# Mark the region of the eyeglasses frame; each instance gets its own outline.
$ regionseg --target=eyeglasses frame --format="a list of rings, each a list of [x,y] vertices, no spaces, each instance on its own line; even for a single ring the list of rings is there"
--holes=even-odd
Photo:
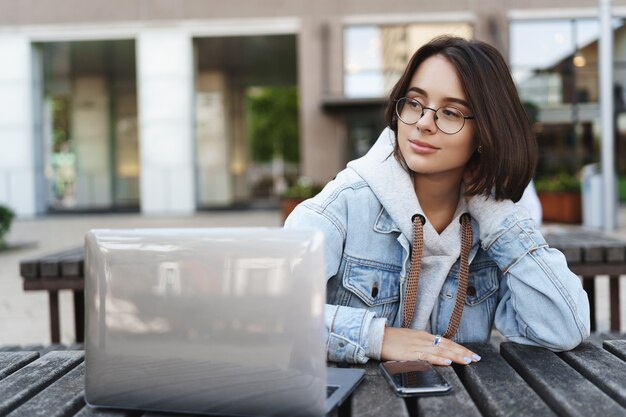
[[[476,116],[465,116],[461,110],[454,106],[442,106],[437,109],[430,108],[424,105],[418,100],[414,98],[405,97],[400,98],[394,100],[395,104],[395,113],[399,120],[403,123],[407,125],[411,125],[416,124],[423,118],[425,114],[425,110],[432,110],[435,114],[434,121],[436,126],[438,130],[445,134],[452,135],[457,133],[461,131],[465,125],[465,120],[474,120]],[[438,126],[437,122],[438,118],[437,115],[437,111],[445,107],[451,107],[459,111],[463,119],[463,123],[459,129],[455,132],[450,133],[443,130]],[[421,115],[416,122],[412,123],[408,123],[403,120],[400,115],[398,111],[398,103],[402,100],[411,100],[415,101],[421,105],[422,109]]]

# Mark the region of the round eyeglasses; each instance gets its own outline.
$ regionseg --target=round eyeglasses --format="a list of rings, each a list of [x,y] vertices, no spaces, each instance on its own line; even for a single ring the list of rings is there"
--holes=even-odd
[[[466,119],[474,119],[474,116],[465,116],[458,108],[451,106],[445,106],[435,109],[427,107],[415,99],[404,97],[396,101],[395,109],[397,117],[404,123],[408,125],[416,124],[424,115],[426,109],[435,112],[434,122],[438,129],[445,134],[454,134],[459,132],[464,126]]]

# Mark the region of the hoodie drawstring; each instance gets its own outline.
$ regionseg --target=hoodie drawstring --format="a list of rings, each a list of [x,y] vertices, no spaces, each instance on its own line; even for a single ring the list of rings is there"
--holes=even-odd
[[[471,217],[466,212],[460,216],[461,228],[461,242],[460,265],[458,279],[458,289],[455,304],[446,330],[443,337],[450,339],[454,337],[460,323],[465,301],[469,279],[469,254],[473,239],[471,224]],[[421,262],[423,251],[423,226],[426,220],[423,215],[417,214],[412,217],[413,229],[413,244],[411,254],[410,268],[408,276],[404,307],[404,317],[402,327],[407,328],[411,326],[416,306],[417,291],[421,266]]]

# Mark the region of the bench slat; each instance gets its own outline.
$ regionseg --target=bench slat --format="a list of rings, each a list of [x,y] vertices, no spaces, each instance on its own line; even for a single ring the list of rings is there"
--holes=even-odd
[[[417,398],[417,415],[421,417],[438,416],[446,417],[444,416],[457,417],[461,416],[468,417],[480,417],[481,415],[477,407],[455,372],[453,366],[437,367],[437,369],[446,380],[451,385],[452,389],[450,394],[441,396],[434,396]]]
[[[39,354],[36,352],[0,352],[0,380],[4,379],[4,378],[39,358]]]
[[[613,245],[608,245],[606,249],[606,261],[609,263],[622,263],[626,262],[626,249],[624,245],[615,244]]]
[[[34,396],[50,384],[65,374],[83,360],[84,352],[62,352],[55,351],[45,355],[38,360],[29,364],[13,373],[0,381],[0,392],[3,394],[0,397],[0,415],[5,415]]]
[[[506,342],[501,345],[501,354],[552,409],[562,416],[575,416],[586,417],[592,415],[614,416],[623,415],[624,411],[623,407],[568,365],[554,353],[541,348],[516,344],[511,342]]]
[[[544,236],[549,245],[561,251],[565,256],[569,265],[586,264],[591,264],[591,265],[604,263],[623,264],[626,262],[626,242],[622,240],[599,233],[590,231],[583,232],[549,233]]]
[[[485,416],[513,417],[523,415],[550,416],[557,416],[499,354],[490,344],[468,344],[467,347],[482,357],[481,361],[461,368],[461,374],[468,391]]]
[[[626,363],[605,350],[592,344],[591,342],[584,342],[573,350],[561,353],[558,355],[593,383],[622,405],[626,407],[626,387],[624,387],[624,381],[626,381]]]
[[[626,362],[626,340],[606,340],[603,344],[604,349],[605,349],[622,360]]]
[[[40,277],[43,279],[47,279],[60,277],[60,263],[59,259],[50,259],[48,260],[42,260],[40,263]]]
[[[588,264],[599,263],[604,262],[605,255],[605,251],[603,247],[583,247],[583,253],[584,263]]]
[[[85,370],[84,363],[80,363],[79,365],[71,370],[66,374],[22,405],[9,414],[8,417],[28,416],[57,417],[62,417],[75,414],[85,405],[84,400],[84,384]]]
[[[82,255],[80,256],[76,256],[62,260],[60,266],[60,271],[61,277],[66,278],[83,278],[84,263]]]
[[[568,264],[578,264],[583,262],[583,256],[581,248],[561,248],[558,246],[551,246],[561,251],[565,256]]]
[[[24,260],[20,262],[20,276],[27,280],[34,279],[38,279],[40,275],[39,270],[39,259],[30,259],[28,260]]]
[[[20,275],[27,280],[33,279],[46,278],[52,278],[61,276],[61,263],[66,260],[71,264],[72,259],[76,264],[76,260],[84,259],[84,248],[81,246],[49,254],[35,258],[32,258],[20,261]]]

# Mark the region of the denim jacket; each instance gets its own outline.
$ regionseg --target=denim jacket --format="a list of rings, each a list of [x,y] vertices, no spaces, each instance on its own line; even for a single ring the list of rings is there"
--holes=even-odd
[[[295,228],[315,228],[325,235],[325,272],[327,280],[327,305],[326,309],[327,353],[329,360],[363,363],[380,353],[383,325],[401,327],[412,237],[410,218],[421,211],[408,175],[391,155],[394,133],[386,129],[370,152],[359,160],[351,162],[319,195],[300,204],[288,218],[284,227]],[[548,247],[538,227],[525,210],[509,201],[499,202],[489,198],[473,197],[466,207],[459,207],[455,218],[467,209],[472,217],[473,242],[469,258],[469,284],[460,326],[453,340],[459,343],[482,342],[488,341],[493,324],[510,341],[545,347],[556,351],[569,350],[589,336],[589,303],[579,278],[568,269],[564,256],[555,249]],[[453,258],[447,271],[434,271],[430,276],[421,276],[418,289],[427,293],[417,302],[427,306],[423,313],[426,321],[413,326],[439,335],[445,332],[456,299],[459,259]],[[422,290],[423,282],[436,281],[436,272],[441,275],[441,281]],[[425,235],[424,245],[427,249],[430,243]]]

